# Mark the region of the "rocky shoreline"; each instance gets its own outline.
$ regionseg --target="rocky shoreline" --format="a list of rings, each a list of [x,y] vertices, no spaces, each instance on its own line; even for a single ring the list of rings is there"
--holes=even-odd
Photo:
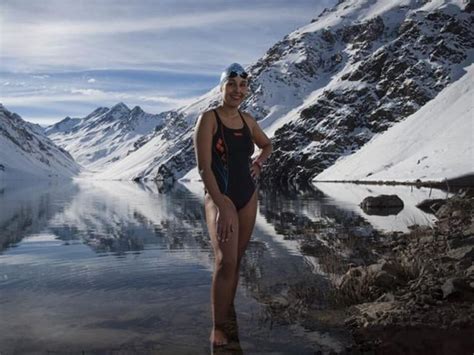
[[[408,234],[396,233],[386,236],[385,241],[377,247],[381,257],[376,263],[365,266],[352,266],[339,281],[335,291],[338,299],[348,305],[345,323],[353,333],[355,344],[345,350],[349,353],[418,353],[417,348],[423,353],[429,348],[431,354],[473,353],[474,347],[474,264],[474,190],[470,189],[461,192],[443,202],[434,201],[433,207],[438,220],[433,228],[414,226]],[[425,342],[425,347],[420,347]]]

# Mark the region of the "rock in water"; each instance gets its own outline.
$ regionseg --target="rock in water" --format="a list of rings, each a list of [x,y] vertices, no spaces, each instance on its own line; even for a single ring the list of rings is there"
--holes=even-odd
[[[403,201],[396,195],[381,195],[377,196],[371,196],[367,197],[362,201],[360,205],[364,212],[370,215],[382,215],[380,216],[394,215],[398,214],[404,207]]]
[[[434,214],[438,211],[440,207],[444,204],[446,200],[444,199],[426,199],[416,205],[416,207],[427,213]]]

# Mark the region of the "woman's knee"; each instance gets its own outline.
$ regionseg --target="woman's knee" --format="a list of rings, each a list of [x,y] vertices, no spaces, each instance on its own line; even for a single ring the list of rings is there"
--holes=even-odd
[[[237,257],[225,255],[221,253],[220,252],[217,256],[216,254],[215,264],[216,268],[216,272],[225,278],[235,277],[234,276],[238,265],[238,261]]]

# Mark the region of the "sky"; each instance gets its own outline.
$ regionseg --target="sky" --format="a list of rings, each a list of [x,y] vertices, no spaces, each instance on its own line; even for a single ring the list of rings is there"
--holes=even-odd
[[[149,113],[157,113],[187,104],[217,85],[221,71],[230,63],[238,62],[247,67],[257,61],[275,43],[289,33],[307,24],[325,8],[333,6],[337,0],[287,0],[239,1],[217,0],[136,0],[1,0],[0,5],[0,101],[7,109],[20,115],[23,119],[44,125],[52,124],[66,117],[84,117],[99,106],[110,107],[121,101],[131,108],[139,106]]]

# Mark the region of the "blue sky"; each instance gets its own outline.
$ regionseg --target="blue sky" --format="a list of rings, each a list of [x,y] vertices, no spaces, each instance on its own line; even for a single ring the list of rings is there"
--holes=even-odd
[[[132,107],[139,105],[147,112],[156,113],[183,105],[217,85],[220,73],[227,64],[237,61],[246,66],[256,61],[277,41],[285,35],[315,18],[326,7],[332,6],[337,0],[249,1],[203,0],[199,1],[169,0],[154,1],[150,0],[1,0],[0,9],[0,101],[9,109],[29,121],[44,124],[51,124],[68,116],[83,117],[99,106],[111,106],[121,101]]]

